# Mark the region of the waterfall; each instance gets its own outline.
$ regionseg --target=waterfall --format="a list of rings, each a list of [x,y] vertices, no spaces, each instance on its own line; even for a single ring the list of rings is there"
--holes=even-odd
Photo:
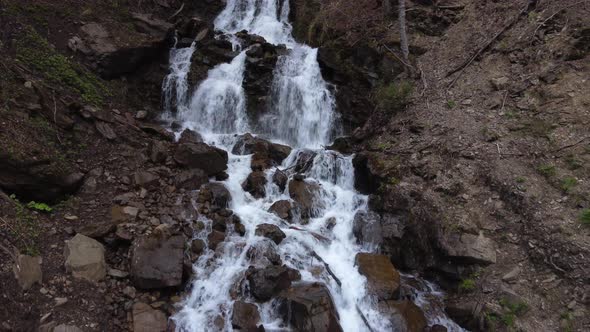
[[[192,96],[190,105],[179,112],[178,119],[185,123],[183,124],[195,129],[203,134],[210,133],[215,133],[226,134],[244,132],[248,127],[246,113],[246,98],[242,84],[245,67],[246,54],[243,50],[239,55],[234,58],[231,63],[219,65],[208,72],[208,77],[198,87]]]
[[[169,55],[170,61],[170,73],[165,77],[162,88],[163,92],[163,101],[164,117],[168,119],[172,118],[174,112],[182,113],[186,111],[188,100],[188,85],[187,78],[191,65],[191,59],[196,47],[194,42],[189,48],[172,48]]]
[[[243,189],[242,184],[251,172],[251,156],[234,155],[231,151],[237,139],[235,134],[247,132],[250,128],[245,110],[247,102],[242,84],[245,69],[246,51],[242,51],[229,63],[219,65],[209,71],[208,76],[196,89],[189,99],[183,96],[184,106],[179,108],[176,118],[184,127],[199,131],[206,142],[227,150],[229,155],[228,171],[229,178],[222,182],[232,195],[229,208],[238,216],[246,230],[242,237],[229,230],[223,245],[214,250],[207,248],[194,264],[195,278],[192,282],[190,292],[174,318],[178,331],[232,331],[232,308],[239,283],[248,267],[259,263],[247,254],[251,249],[272,245],[284,264],[299,271],[303,281],[320,282],[326,285],[330,292],[344,331],[369,331],[368,324],[375,331],[392,331],[389,321],[380,312],[367,294],[366,280],[355,267],[355,255],[363,250],[355,241],[352,231],[354,214],[367,209],[368,197],[354,191],[354,170],[351,156],[343,156],[337,152],[325,150],[321,147],[329,143],[338,127],[334,98],[320,72],[316,49],[296,43],[291,35],[291,26],[288,22],[289,0],[227,0],[226,6],[215,21],[216,30],[229,35],[244,30],[263,37],[272,44],[285,44],[290,51],[278,60],[270,93],[269,110],[256,126],[269,139],[290,144],[294,149],[279,168],[293,180],[294,168],[304,149],[311,149],[315,155],[307,172],[305,181],[319,185],[319,193],[313,202],[314,216],[304,225],[298,223],[296,230],[286,226],[284,221],[267,210],[276,201],[290,199],[288,189],[282,190],[271,180],[274,170],[266,170],[266,196],[257,199]],[[267,331],[288,330],[273,301],[257,304],[261,317],[259,324],[263,324]],[[262,223],[273,224],[281,228],[287,237],[278,245],[254,234],[256,227]],[[327,272],[317,273],[318,261],[312,259],[312,249],[329,266],[341,285]],[[199,219],[205,227],[193,236],[206,242],[212,222],[202,215]],[[165,92],[173,82],[177,85],[183,75],[175,75],[164,81]],[[182,56],[170,58],[178,62],[170,65],[185,68]],[[327,242],[319,242],[314,234],[326,238]]]

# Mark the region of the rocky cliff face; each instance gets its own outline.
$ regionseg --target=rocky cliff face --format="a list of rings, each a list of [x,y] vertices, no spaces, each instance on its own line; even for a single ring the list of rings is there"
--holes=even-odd
[[[408,24],[410,33],[411,69],[399,60],[396,13],[379,13],[377,1],[359,1],[371,16],[333,12],[330,1],[295,0],[291,2],[295,38],[319,48],[318,57],[324,78],[333,84],[337,107],[347,135],[330,148],[355,155],[356,189],[370,196],[371,213],[355,216],[355,235],[360,245],[381,245],[381,256],[359,258],[366,271],[395,276],[374,282],[383,306],[404,316],[390,318],[418,331],[425,325],[420,312],[399,298],[399,284],[392,285],[398,269],[416,272],[438,282],[448,293],[447,312],[458,322],[471,330],[583,330],[587,327],[588,285],[588,137],[588,5],[571,1],[523,4],[488,1],[409,1]],[[195,37],[200,42],[191,60],[190,85],[195,88],[215,65],[231,60],[236,53],[229,41],[214,38],[212,20],[225,5],[220,0],[183,2],[174,0],[87,3],[7,0],[0,3],[0,49],[2,74],[0,78],[0,232],[5,260],[0,261],[0,276],[7,305],[0,309],[3,330],[62,329],[74,324],[83,330],[162,330],[174,328],[170,317],[192,272],[191,265],[206,247],[217,249],[230,231],[243,232],[241,221],[228,208],[229,192],[208,178],[225,179],[228,155],[188,134],[179,143],[156,121],[161,111],[161,81],[167,73],[168,51],[173,44],[188,46]],[[333,302],[321,284],[290,284],[300,279],[279,260],[271,248],[285,236],[267,224],[258,234],[269,238],[268,247],[252,253],[271,267],[249,271],[248,277],[256,297],[278,296],[286,318],[302,330],[339,330]],[[267,111],[273,68],[286,49],[244,32],[241,37],[249,47],[244,82],[251,119],[257,119]],[[265,180],[257,173],[284,160],[285,148],[244,137],[244,147],[257,158],[254,171],[243,185],[252,195],[263,195]],[[313,189],[304,180],[287,185],[297,205],[285,202],[271,208],[288,222],[313,216]],[[252,317],[258,315],[249,303],[235,302],[232,323],[236,328],[253,328]],[[207,243],[189,240],[200,227],[199,214],[215,221]],[[285,174],[276,173],[272,180],[286,186]],[[414,87],[401,95],[401,83]],[[305,172],[305,157],[295,172]]]

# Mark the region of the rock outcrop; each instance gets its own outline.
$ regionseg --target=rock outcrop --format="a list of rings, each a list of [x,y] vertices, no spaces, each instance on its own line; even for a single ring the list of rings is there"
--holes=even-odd
[[[168,331],[168,327],[166,315],[162,311],[154,309],[149,305],[145,303],[138,302],[134,304],[132,308],[133,326],[133,332],[163,332]]]
[[[265,237],[270,239],[277,244],[277,245],[281,243],[283,239],[285,239],[286,235],[285,234],[278,226],[271,224],[261,224],[256,227],[255,233],[256,235]]]
[[[285,266],[278,266],[272,265],[265,268],[258,268],[250,267],[246,273],[252,295],[258,300],[264,302],[269,300],[280,293],[280,292],[289,288],[293,281],[299,280],[301,277],[298,271],[289,268]]]
[[[240,155],[253,154],[252,161],[252,170],[263,170],[273,166],[280,165],[283,160],[288,157],[291,151],[291,148],[287,146],[270,142],[250,134],[244,134],[238,138],[237,142],[232,149],[232,153]]]

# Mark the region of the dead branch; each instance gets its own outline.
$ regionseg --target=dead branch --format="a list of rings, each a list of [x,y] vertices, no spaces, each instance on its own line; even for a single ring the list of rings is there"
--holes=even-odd
[[[57,109],[57,105],[55,97],[55,93],[54,92],[52,96],[53,100],[54,108],[53,116],[54,120],[54,124],[56,125],[56,136],[59,143],[63,145],[63,143],[59,135],[59,131],[56,118]]]
[[[176,16],[184,9],[185,3],[183,2],[180,8],[172,15],[167,19],[170,20]]]
[[[553,153],[562,151],[566,149],[574,147],[584,142],[585,140],[590,139],[590,136],[587,136],[583,138],[575,143],[561,147],[561,148],[551,151]]]
[[[477,52],[465,61],[460,65],[447,73],[445,77],[448,77],[459,71],[459,73],[447,87],[447,90],[451,88],[461,76],[464,70],[472,64],[475,59],[476,59],[484,52],[501,36],[508,30],[517,23],[520,18],[527,12],[530,6],[530,2],[527,0],[527,4],[519,13],[516,17],[515,17],[506,25],[490,39],[481,47],[479,48]]]
[[[387,50],[399,61],[404,65],[412,70],[414,69],[414,67],[405,61],[400,57],[390,48],[387,45],[383,44],[381,45]]]
[[[540,24],[537,26],[532,35],[533,36],[535,36],[540,28],[544,26],[546,24],[558,14],[563,11],[575,6],[576,6],[585,2],[588,2],[588,0],[582,0],[568,6],[566,6],[558,10],[551,15]]]

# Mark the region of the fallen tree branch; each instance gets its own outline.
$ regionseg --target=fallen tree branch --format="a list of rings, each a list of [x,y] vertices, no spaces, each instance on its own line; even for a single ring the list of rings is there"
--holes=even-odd
[[[449,77],[455,73],[460,72],[447,87],[447,90],[451,88],[461,76],[465,69],[471,65],[475,59],[476,59],[484,52],[501,36],[515,24],[528,10],[531,4],[530,1],[527,0],[527,5],[520,11],[518,15],[514,18],[498,32],[481,47],[479,48],[477,52],[465,61],[460,65],[447,73],[445,77]]]
[[[585,2],[588,2],[588,0],[582,0],[568,6],[566,6],[558,10],[551,15],[540,24],[537,27],[534,31],[532,35],[533,36],[535,36],[539,29],[549,22],[552,19],[558,14],[563,11],[575,6],[581,4]]]
[[[381,45],[387,50],[398,60],[404,65],[412,70],[414,70],[414,67],[406,62],[401,58],[390,48],[387,45],[383,44]]]
[[[575,143],[568,145],[562,147],[555,150],[551,151],[552,153],[559,152],[566,149],[576,146],[584,142],[585,140],[590,139],[590,136],[587,136],[583,138]]]
[[[167,19],[170,20],[176,16],[184,9],[185,3],[183,2],[180,8],[172,15]]]

